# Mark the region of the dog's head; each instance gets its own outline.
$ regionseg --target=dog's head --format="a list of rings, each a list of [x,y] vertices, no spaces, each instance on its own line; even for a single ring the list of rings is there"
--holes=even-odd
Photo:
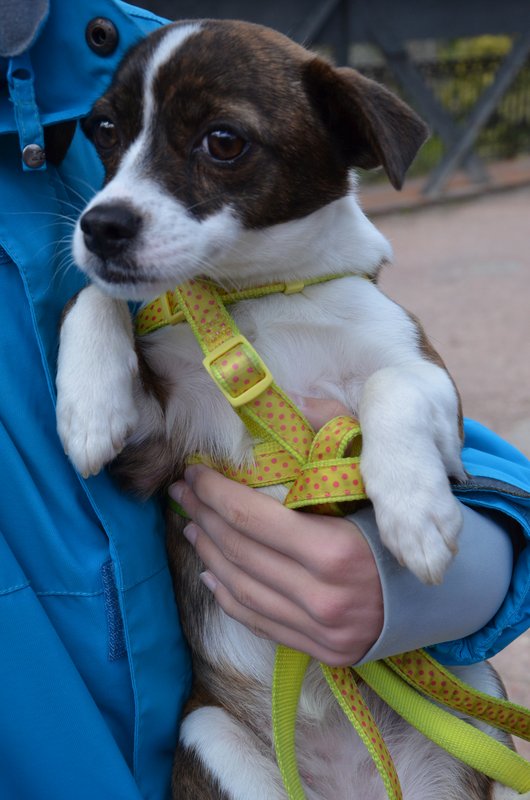
[[[81,216],[74,236],[74,256],[82,269],[111,293],[133,299],[145,299],[201,273],[225,283],[244,280],[245,264],[295,260],[304,262],[299,250],[315,248],[323,236],[318,213],[351,194],[350,169],[383,167],[395,188],[400,188],[406,171],[426,136],[426,126],[407,106],[382,87],[347,68],[338,69],[273,30],[241,22],[207,21],[178,23],[159,30],[131,50],[122,63],[108,92],[96,103],[83,128],[96,147],[106,170],[106,183]],[[330,231],[325,220],[332,250],[341,234]],[[355,251],[355,237],[343,247]],[[333,266],[348,267],[337,258]]]

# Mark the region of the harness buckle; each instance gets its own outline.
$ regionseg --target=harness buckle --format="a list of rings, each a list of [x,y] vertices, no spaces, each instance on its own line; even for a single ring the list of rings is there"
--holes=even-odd
[[[269,370],[248,340],[243,335],[239,334],[228,339],[208,354],[203,360],[203,365],[232,407],[238,408],[255,400],[273,384],[273,378]]]

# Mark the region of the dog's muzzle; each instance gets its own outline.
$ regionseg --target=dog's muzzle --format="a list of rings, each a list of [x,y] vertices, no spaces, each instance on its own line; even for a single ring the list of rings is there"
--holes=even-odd
[[[141,229],[141,216],[130,206],[122,201],[95,205],[81,216],[80,225],[85,245],[89,251],[105,260],[121,255],[133,242]]]

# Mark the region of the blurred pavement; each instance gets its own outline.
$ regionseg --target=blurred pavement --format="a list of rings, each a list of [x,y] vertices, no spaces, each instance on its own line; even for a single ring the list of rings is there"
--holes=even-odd
[[[420,318],[430,339],[445,361],[461,393],[465,415],[485,423],[530,456],[530,189],[529,185],[443,204],[381,214],[381,209],[390,207],[389,189],[385,201],[381,187],[359,189],[361,204],[392,243],[395,257],[394,264],[383,271],[380,284],[384,291]],[[493,662],[503,678],[512,700],[530,707],[530,633],[526,633],[496,657]],[[530,744],[517,741],[518,750],[530,758]]]

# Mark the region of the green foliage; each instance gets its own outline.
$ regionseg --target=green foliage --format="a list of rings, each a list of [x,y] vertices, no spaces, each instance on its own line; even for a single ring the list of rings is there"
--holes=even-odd
[[[460,127],[465,127],[467,119],[483,92],[494,79],[500,64],[512,47],[512,39],[508,36],[482,36],[439,43],[436,62],[416,62],[417,68],[438,100]],[[528,60],[480,133],[474,149],[484,160],[507,159],[530,151],[530,60]],[[424,175],[434,168],[443,156],[445,148],[439,137],[435,133],[422,148],[409,172],[411,176]],[[390,75],[382,68],[374,72],[374,77],[400,93],[402,88],[394,85]],[[369,182],[382,179],[379,172],[367,176]]]
[[[511,37],[504,35],[485,35],[477,37],[456,39],[449,42],[441,43],[438,48],[438,57],[442,60],[463,60],[471,58],[479,58],[491,56],[496,57],[502,57],[508,53],[511,48],[512,42]]]

